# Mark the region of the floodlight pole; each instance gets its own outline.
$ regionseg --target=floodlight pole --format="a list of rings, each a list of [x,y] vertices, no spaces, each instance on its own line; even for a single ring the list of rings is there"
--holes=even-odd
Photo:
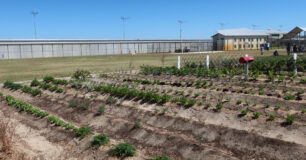
[[[37,35],[36,22],[36,17],[39,13],[40,12],[32,11],[33,12],[29,13],[33,15],[33,19],[34,31],[34,38],[37,39]]]
[[[123,17],[123,15],[120,19],[122,20],[123,26],[123,40],[125,40],[125,24],[127,19],[130,19],[127,17]]]
[[[178,22],[180,26],[180,44],[181,52],[183,55],[182,41],[182,24],[185,22],[181,20],[178,20]]]

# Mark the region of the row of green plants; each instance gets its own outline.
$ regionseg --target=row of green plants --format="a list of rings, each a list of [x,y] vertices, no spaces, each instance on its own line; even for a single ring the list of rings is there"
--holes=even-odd
[[[285,71],[292,72],[294,69],[294,61],[292,56],[277,56],[279,57],[271,56],[267,56],[263,57],[261,56],[257,56],[253,62],[249,65],[249,69],[252,71],[256,71],[255,70],[267,73],[270,71],[280,73],[281,71]],[[210,68],[213,69],[221,68],[234,69],[241,68],[244,66],[243,65],[239,63],[238,58],[225,58],[221,60],[210,60]],[[296,61],[296,66],[298,71],[302,72],[306,72],[306,57],[304,56],[299,56]],[[205,66],[202,62],[188,62],[188,61],[183,64],[184,67],[193,68],[206,68],[206,64]]]
[[[50,83],[51,82],[57,85],[68,85],[68,81],[67,80],[55,79],[54,77],[50,76],[45,76],[43,79],[44,82],[46,83]]]
[[[7,103],[8,101],[8,105],[13,106],[14,106],[21,111],[27,112],[32,114],[37,117],[44,117],[48,116],[49,113],[44,111],[39,110],[41,109],[35,108],[30,104],[16,99],[12,96],[11,95],[7,95],[6,98]]]
[[[100,91],[105,93],[109,93],[114,96],[121,97],[123,97],[131,99],[135,98],[139,100],[142,100],[146,102],[157,103],[163,104],[169,102],[176,103],[182,106],[188,107],[192,107],[195,103],[196,105],[196,100],[194,99],[187,99],[187,98],[183,96],[179,98],[177,97],[176,97],[172,99],[171,98],[170,96],[164,93],[165,94],[159,94],[152,91],[139,91],[134,89],[130,89],[127,87],[126,86],[122,87],[122,85],[120,86],[115,85],[117,84],[110,84],[106,85],[102,85],[94,87],[95,92],[96,91]]]
[[[31,83],[31,87],[35,87],[37,86],[45,90],[50,90],[48,91],[59,93],[63,93],[64,90],[61,88],[55,85],[52,85],[48,83],[52,81],[49,81],[49,79],[47,80],[45,80],[46,76],[44,79],[44,82],[40,82],[36,79],[32,80]]]

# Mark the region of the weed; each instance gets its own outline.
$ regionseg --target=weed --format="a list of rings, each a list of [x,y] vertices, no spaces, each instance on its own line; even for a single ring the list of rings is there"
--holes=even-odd
[[[292,107],[288,106],[285,108],[289,111],[291,108]]]
[[[223,108],[223,105],[220,101],[218,104],[217,102],[216,109],[217,111]]]
[[[92,143],[91,141],[91,146],[96,147],[94,148],[98,148],[102,145],[103,145],[107,144],[110,140],[107,135],[103,134],[98,134],[100,135],[94,136]]]
[[[162,114],[166,114],[168,112],[168,108],[163,108],[162,113]]]
[[[281,108],[281,104],[276,104],[275,107],[276,109],[280,109]]]
[[[156,157],[148,160],[171,160],[166,156],[160,156]]]
[[[87,110],[89,107],[91,103],[90,99],[89,101],[88,99],[84,104],[80,105],[80,109],[81,108],[85,110]]]
[[[270,104],[265,104],[265,107],[268,108],[270,107]]]
[[[106,100],[106,103],[109,104],[116,104],[117,103],[117,99],[112,97],[113,96],[109,96]]]
[[[259,95],[265,95],[265,92],[263,91],[259,91]]]
[[[58,93],[62,93],[64,90],[61,88],[57,88],[56,92]]]
[[[211,106],[211,104],[209,103],[207,104],[205,104],[206,109],[210,108]]]
[[[306,109],[302,109],[302,113],[306,113]]]
[[[288,88],[284,88],[283,91],[283,93],[285,93],[289,91],[289,89]]]
[[[109,151],[109,154],[112,156],[120,157],[122,158],[127,157],[131,157],[135,155],[136,150],[133,146],[133,145],[130,144],[126,142],[127,143],[121,143],[117,145]]]
[[[203,102],[197,102],[199,103],[196,105],[201,106],[203,105]]]
[[[72,100],[69,102],[69,106],[72,107],[77,107],[79,103],[77,100]]]
[[[72,76],[72,78],[77,79],[75,80],[85,81],[87,77],[88,78],[89,78],[91,73],[89,71],[85,70],[77,70]]]

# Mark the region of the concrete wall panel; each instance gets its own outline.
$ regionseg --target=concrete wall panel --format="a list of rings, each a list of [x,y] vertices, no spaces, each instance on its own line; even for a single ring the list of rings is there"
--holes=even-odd
[[[33,53],[32,50],[32,46],[30,45],[23,45],[19,46],[21,47],[21,57],[24,58],[33,58],[32,53]]]
[[[19,59],[20,57],[20,53],[21,55],[20,50],[20,45],[9,45],[8,47],[8,51],[9,55],[8,58],[11,59]]]
[[[73,53],[73,56],[81,56],[81,48],[80,44],[73,44],[72,47],[73,51],[72,55]]]
[[[8,59],[8,49],[7,45],[0,45],[0,59]]]

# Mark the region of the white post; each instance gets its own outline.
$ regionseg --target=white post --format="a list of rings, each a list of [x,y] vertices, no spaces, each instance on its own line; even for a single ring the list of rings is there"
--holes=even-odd
[[[208,70],[209,68],[209,55],[206,55],[206,66]]]
[[[178,56],[177,67],[179,70],[180,68],[180,56]]]
[[[297,74],[297,69],[296,65],[297,55],[296,53],[293,54],[294,66],[294,74]]]
[[[245,65],[245,78],[247,81],[248,77],[248,62],[246,62]],[[246,54],[245,57],[248,57],[248,54]]]

